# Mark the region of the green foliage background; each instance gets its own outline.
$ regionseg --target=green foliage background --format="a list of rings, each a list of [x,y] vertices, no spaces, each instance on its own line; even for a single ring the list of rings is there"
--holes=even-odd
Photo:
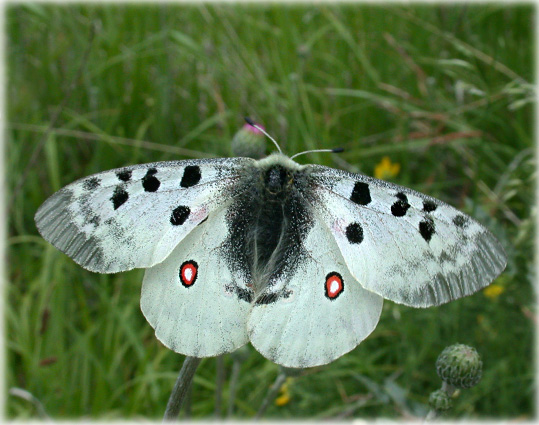
[[[476,217],[494,232],[506,248],[509,260],[506,272],[496,282],[502,294],[491,298],[482,293],[439,307],[419,311],[386,301],[378,328],[358,348],[329,365],[307,371],[290,382],[290,401],[282,406],[270,405],[266,418],[409,417],[424,415],[429,394],[441,385],[433,367],[437,356],[445,346],[457,342],[473,345],[483,356],[484,374],[481,384],[462,393],[448,417],[499,418],[530,418],[533,414],[533,325],[535,318],[533,272],[534,161],[533,156],[533,26],[535,10],[531,5],[323,5],[65,5],[29,4],[10,5],[6,11],[7,128],[6,153],[9,225],[6,297],[6,388],[21,387],[35,396],[52,418],[160,418],[183,358],[160,345],[138,307],[143,270],[103,276],[85,271],[38,236],[33,219],[36,209],[49,195],[75,179],[119,166],[160,160],[230,155],[230,141],[246,114],[264,124],[289,155],[309,148],[346,147],[342,155],[313,154],[299,159],[371,174],[384,155],[402,166],[394,181],[437,197]],[[252,418],[280,369],[250,347],[240,367],[233,417]],[[190,407],[191,417],[211,417],[215,411],[216,359],[205,359],[196,374]],[[8,394],[8,418],[35,418],[39,414],[30,402]],[[223,404],[229,403],[232,356],[226,355],[224,360]]]

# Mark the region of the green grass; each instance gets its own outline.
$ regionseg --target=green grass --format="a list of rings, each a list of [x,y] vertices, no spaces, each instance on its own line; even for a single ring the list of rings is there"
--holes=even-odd
[[[425,415],[429,393],[441,386],[433,364],[444,346],[458,342],[473,345],[483,356],[484,372],[480,385],[462,392],[448,418],[531,418],[533,414],[533,337],[535,312],[533,290],[534,179],[533,140],[533,7],[493,5],[326,5],[306,6],[82,5],[9,5],[6,13],[7,127],[6,138],[9,234],[5,312],[6,332],[6,388],[21,387],[37,397],[52,418],[161,418],[183,357],[161,346],[138,308],[143,270],[104,276],[85,271],[38,236],[33,219],[36,209],[54,191],[80,177],[129,164],[181,158],[230,155],[230,141],[246,114],[261,122],[290,155],[305,149],[342,146],[347,149],[338,159],[328,154],[313,154],[299,159],[371,174],[385,154],[402,167],[394,181],[439,198],[476,217],[497,235],[509,255],[507,270],[496,282],[505,291],[495,300],[482,293],[436,308],[417,310],[386,301],[378,328],[357,349],[326,366],[310,370],[292,381],[288,405],[270,405],[265,418],[338,417],[351,409],[350,416],[403,418]],[[247,359],[241,363],[234,417],[252,418],[280,369],[249,346]],[[204,359],[195,378],[190,410],[193,418],[212,417],[215,399],[216,359]],[[20,419],[37,417],[35,407],[19,397],[7,396],[6,416]],[[222,397],[227,404],[232,356],[224,357],[226,379]],[[29,158],[42,142],[43,148],[32,163]]]

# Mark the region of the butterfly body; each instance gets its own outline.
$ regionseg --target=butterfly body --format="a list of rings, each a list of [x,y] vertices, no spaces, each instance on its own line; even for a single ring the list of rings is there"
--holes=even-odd
[[[384,298],[415,307],[438,305],[472,293],[489,284],[505,267],[505,254],[497,239],[483,226],[447,204],[418,192],[368,177],[316,165],[300,165],[284,155],[276,153],[258,161],[248,158],[173,161],[132,166],[100,173],[72,183],[49,198],[36,213],[36,225],[44,237],[84,267],[93,271],[111,273],[139,267],[147,268],[142,287],[141,310],[165,346],[187,355],[203,357],[229,352],[249,341],[266,357],[287,367],[307,367],[328,363],[357,346],[377,326]]]
[[[276,154],[261,161],[253,162],[253,166],[245,169],[245,174],[236,187],[242,192],[234,194],[234,200],[227,215],[228,239],[224,254],[229,260],[232,267],[236,266],[244,270],[247,280],[252,282],[253,294],[256,303],[264,303],[263,292],[281,273],[291,273],[301,254],[302,242],[314,219],[301,192],[307,187],[307,170],[284,155]],[[228,247],[237,247],[229,250]],[[237,255],[238,250],[241,254]]]

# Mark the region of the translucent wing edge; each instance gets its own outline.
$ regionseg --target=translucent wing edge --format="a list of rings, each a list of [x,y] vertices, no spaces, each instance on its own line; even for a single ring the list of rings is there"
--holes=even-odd
[[[121,269],[113,266],[105,262],[103,253],[95,237],[89,237],[74,224],[69,209],[64,206],[69,205],[73,198],[73,193],[68,188],[64,188],[54,194],[45,201],[38,210],[35,215],[36,226],[42,237],[58,249],[63,252],[84,268],[93,272],[110,273],[121,271]]]
[[[499,241],[486,229],[485,232],[477,236],[476,241],[477,249],[470,255],[469,260],[456,270],[452,270],[447,273],[439,273],[435,275],[432,281],[427,281],[415,291],[404,292],[397,289],[392,293],[379,294],[386,298],[404,305],[423,308],[440,305],[472,294],[491,284],[505,269],[507,262],[505,253]],[[366,288],[374,292],[375,288]]]

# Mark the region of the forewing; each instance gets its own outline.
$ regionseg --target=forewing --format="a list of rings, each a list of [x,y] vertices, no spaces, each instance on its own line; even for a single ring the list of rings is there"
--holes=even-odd
[[[42,236],[86,269],[97,272],[110,273],[151,266],[164,260],[179,242],[197,225],[231,196],[231,191],[244,168],[253,166],[254,161],[246,158],[230,159],[208,159],[162,162],[131,166],[99,173],[79,180],[65,187],[48,198],[38,210],[35,216],[36,225]]]
[[[331,231],[351,273],[363,287],[393,301],[414,307],[425,307],[442,304],[470,294],[486,286],[504,270],[507,256],[499,242],[487,229],[467,215],[436,199],[406,188],[359,174],[355,174],[320,166],[310,166],[311,204],[320,211],[324,221]]]
[[[288,367],[301,368],[316,366],[328,363],[353,349],[372,332],[378,322],[381,313],[383,298],[363,288],[352,276],[328,228],[316,216],[301,248],[293,274],[277,274],[278,278],[273,280],[263,293],[257,296],[248,323],[249,338],[254,347],[263,355],[274,362]]]
[[[142,287],[141,308],[147,320],[155,330],[156,337],[167,347],[179,353],[197,357],[209,357],[232,351],[248,341],[246,327],[247,319],[253,295],[249,283],[250,273],[246,265],[239,269],[236,262],[232,268],[229,259],[229,253],[223,251],[223,246],[227,236],[226,208],[220,208],[218,211],[211,213],[207,221],[201,224],[185,237],[169,256],[161,263],[146,270]]]

